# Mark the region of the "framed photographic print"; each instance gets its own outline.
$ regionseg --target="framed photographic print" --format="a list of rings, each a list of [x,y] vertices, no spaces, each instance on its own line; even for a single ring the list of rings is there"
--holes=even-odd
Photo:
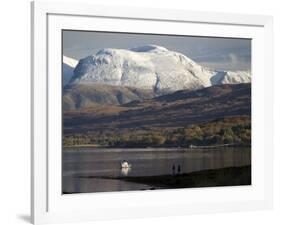
[[[153,216],[272,208],[273,121],[272,26],[272,18],[268,16],[244,15],[173,10],[114,7],[70,3],[48,2],[32,2],[33,45],[32,50],[32,200],[32,219],[34,224],[60,222]]]

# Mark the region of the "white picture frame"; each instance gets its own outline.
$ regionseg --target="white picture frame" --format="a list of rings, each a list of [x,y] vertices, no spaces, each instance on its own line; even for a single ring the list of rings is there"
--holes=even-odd
[[[226,13],[192,12],[181,10],[170,10],[145,8],[113,7],[80,3],[72,3],[36,1],[32,3],[32,131],[32,147],[31,151],[32,175],[31,219],[34,224],[111,219],[120,218],[149,217],[171,215],[182,215],[192,213],[219,212],[243,210],[268,209],[273,205],[273,87],[273,75],[272,16],[230,14]],[[61,71],[61,65],[54,60],[61,58],[61,40],[58,32],[66,28],[72,28],[86,30],[127,31],[152,33],[156,25],[159,29],[158,34],[164,28],[166,33],[178,33],[182,26],[188,26],[193,34],[204,36],[202,28],[206,36],[244,37],[252,38],[254,43],[252,51],[253,59],[252,67],[253,79],[252,101],[253,141],[252,171],[253,183],[250,187],[230,187],[174,190],[120,193],[85,194],[62,196],[60,191],[61,185],[59,180],[61,175],[58,171],[61,167],[61,163],[57,149],[61,147],[58,136],[61,128],[56,125],[61,119],[60,105],[61,83],[54,75]],[[127,26],[117,26],[122,23]],[[95,24],[98,19],[99,27]]]

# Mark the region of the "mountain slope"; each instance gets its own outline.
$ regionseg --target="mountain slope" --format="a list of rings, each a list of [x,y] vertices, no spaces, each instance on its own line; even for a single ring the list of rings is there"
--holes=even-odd
[[[212,85],[227,84],[247,83],[251,83],[251,75],[249,71],[216,71],[212,77],[211,76],[211,81]]]
[[[63,56],[63,86],[64,86],[69,83],[69,82],[71,79],[73,75],[73,72],[78,63],[78,61],[69,57],[65,56]]]
[[[251,116],[251,84],[223,84],[225,85],[214,86],[194,91],[189,91],[185,90],[142,101],[135,101],[119,106],[105,106],[97,108],[71,111],[65,111],[64,116],[64,134],[91,132],[110,132],[114,131],[117,133],[140,130],[163,129],[172,129],[176,127],[183,127],[192,124],[200,123],[214,120],[219,118],[223,118],[237,116]]]
[[[116,86],[99,84],[91,83],[87,84],[87,83],[81,84],[74,84],[65,86],[63,93],[63,110],[70,110],[83,108],[96,107],[102,105],[119,105],[127,103],[136,100],[142,100],[152,98],[157,96],[152,90],[140,89],[130,87]]]
[[[80,60],[74,71],[74,75],[70,82],[75,84],[82,83],[95,83],[119,86],[128,86],[143,89],[148,89],[156,92],[160,91],[171,92],[178,90],[187,89],[192,90],[207,87],[213,85],[231,83],[246,83],[250,82],[250,73],[243,71],[234,72],[228,71],[212,71],[201,66],[186,56],[180,53],[174,51],[170,51],[164,47],[153,45],[146,45],[129,50],[123,49],[106,49],[100,50],[97,54],[89,56]]]

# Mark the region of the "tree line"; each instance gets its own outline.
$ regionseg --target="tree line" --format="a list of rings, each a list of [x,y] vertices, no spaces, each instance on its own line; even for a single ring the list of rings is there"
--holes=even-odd
[[[111,147],[187,147],[191,145],[202,146],[226,144],[249,145],[251,144],[251,117],[236,117],[234,118],[230,118],[218,119],[214,121],[183,127],[167,129],[154,128],[153,130],[144,131],[140,130],[133,132],[129,130],[121,134],[117,134],[113,132],[90,133],[82,134],[75,134],[65,135],[63,139],[63,146],[88,145],[93,145]]]

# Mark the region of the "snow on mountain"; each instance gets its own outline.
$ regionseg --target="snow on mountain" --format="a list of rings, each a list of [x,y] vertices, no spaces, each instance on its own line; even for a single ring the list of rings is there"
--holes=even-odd
[[[74,74],[71,80],[72,83],[98,83],[112,85],[129,86],[144,89],[151,89],[157,91],[172,91],[186,89],[197,89],[217,84],[238,83],[247,83],[251,81],[251,76],[249,72],[241,71],[236,72],[226,71],[212,71],[194,62],[194,61],[182,54],[174,51],[170,51],[163,47],[155,45],[146,45],[128,50],[122,49],[112,49],[110,48],[101,50],[94,55],[89,56],[80,60],[74,71]]]
[[[78,61],[72,58],[65,56],[63,56],[63,84],[64,86],[69,83],[69,82],[73,75],[74,68],[77,66],[78,62]]]
[[[211,82],[213,85],[226,84],[246,83],[250,83],[251,81],[251,73],[248,71],[215,71],[213,76],[211,78]]]

